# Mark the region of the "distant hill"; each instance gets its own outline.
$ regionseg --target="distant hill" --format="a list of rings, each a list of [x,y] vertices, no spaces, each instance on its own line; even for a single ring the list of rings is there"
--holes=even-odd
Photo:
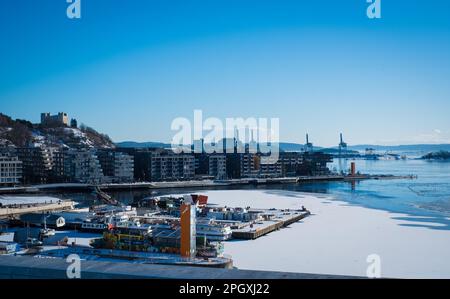
[[[279,144],[281,152],[282,151],[288,151],[286,152],[295,151],[301,151],[303,150],[305,146],[304,144],[290,143],[284,142],[280,142]],[[324,149],[321,147],[312,146],[314,150],[319,150]]]
[[[170,148],[171,144],[167,143],[157,142],[141,142],[127,141],[123,141],[125,142],[120,142],[116,143],[116,147],[133,148]],[[303,144],[289,143],[280,143],[280,150],[283,151],[299,151],[303,150],[304,146]],[[323,148],[320,147],[314,147],[315,150],[319,150]]]
[[[450,152],[448,151],[441,151],[437,152],[433,152],[423,156],[422,159],[433,160],[450,160]]]
[[[362,145],[358,145],[348,146],[347,150],[353,153],[365,151],[366,148],[372,148],[376,151],[381,152],[420,152],[424,153],[433,152],[446,151],[450,151],[450,144],[426,144],[404,145],[389,146],[377,145],[364,144]],[[167,143],[157,142],[143,142],[125,141],[123,142],[116,143],[116,147],[139,148],[151,147],[156,148],[170,148],[171,144]],[[302,151],[305,145],[296,143],[280,142],[280,151]],[[319,151],[323,151],[327,153],[334,154],[338,153],[338,147],[333,147],[327,148],[314,146],[314,150]]]
[[[348,148],[352,150],[363,151],[367,148],[372,148],[377,151],[387,151],[410,152],[429,152],[446,151],[450,151],[450,144],[415,144],[411,145],[397,145],[393,146],[371,145],[359,145],[349,146]]]
[[[38,146],[42,145],[60,147],[58,146],[93,148],[112,148],[115,146],[108,135],[99,133],[93,128],[83,125],[78,128],[73,128],[61,125],[46,126],[39,124],[33,124],[29,121],[17,119],[15,120],[8,116],[0,113],[0,146],[13,146],[17,147],[34,146]]]
[[[172,145],[168,143],[156,142],[139,142],[129,141],[126,141],[117,143],[116,144],[117,147],[128,148],[170,148],[171,146]]]

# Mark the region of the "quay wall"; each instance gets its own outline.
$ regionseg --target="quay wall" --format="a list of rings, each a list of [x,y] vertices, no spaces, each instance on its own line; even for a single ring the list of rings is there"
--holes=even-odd
[[[15,216],[23,214],[41,212],[53,211],[58,210],[69,210],[74,208],[75,202],[71,201],[63,201],[59,203],[47,204],[40,204],[35,206],[15,208],[1,208],[0,211],[0,218],[5,218],[11,216]]]
[[[320,274],[294,273],[286,272],[264,271],[232,269],[208,268],[184,266],[161,265],[145,264],[134,264],[122,262],[81,261],[81,278],[84,279],[187,279],[350,279],[359,277]],[[63,259],[56,258],[52,259],[26,256],[0,256],[0,279],[67,279],[66,270],[69,264]]]

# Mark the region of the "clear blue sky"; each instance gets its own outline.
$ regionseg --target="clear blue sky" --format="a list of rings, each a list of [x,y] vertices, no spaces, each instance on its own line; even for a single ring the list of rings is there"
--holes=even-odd
[[[9,115],[38,122],[40,112],[65,111],[82,122],[110,135],[116,141],[170,141],[173,134],[170,129],[171,120],[179,116],[193,118],[193,109],[202,109],[205,116],[226,117],[280,117],[281,140],[302,143],[306,131],[316,145],[336,145],[341,130],[349,144],[373,143],[388,144],[450,141],[450,0],[382,0],[382,20],[369,20],[366,16],[366,0],[287,1],[283,0],[82,0],[82,20],[69,20],[66,16],[66,0],[1,0],[0,8],[0,111]]]

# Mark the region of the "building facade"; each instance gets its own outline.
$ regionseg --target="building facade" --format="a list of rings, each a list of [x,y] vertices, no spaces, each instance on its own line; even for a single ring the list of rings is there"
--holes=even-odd
[[[259,177],[263,178],[276,177],[282,177],[282,166],[280,160],[275,163],[265,163],[260,154],[252,153],[240,154],[240,169],[241,177],[246,178]]]
[[[52,157],[50,152],[47,148],[43,147],[28,147],[24,148],[17,148],[16,151],[18,157],[21,162],[22,160],[22,184],[44,184],[48,182],[51,174],[52,166]]]
[[[69,124],[69,118],[67,113],[63,112],[59,112],[59,113],[55,115],[51,115],[50,113],[41,113],[41,124],[44,125],[63,125],[68,126]]]
[[[186,154],[182,153],[178,154],[170,150],[159,149],[151,152],[151,159],[150,163],[151,169],[151,181],[156,181],[189,180],[194,179],[195,175],[195,159],[193,154]]]
[[[227,162],[226,155],[224,154],[210,154],[208,158],[208,174],[216,179],[227,179]]]
[[[9,154],[4,153],[4,154],[0,153],[0,186],[11,186],[19,184],[22,178],[22,163],[17,156]]]
[[[76,149],[69,149],[64,155],[62,168],[66,176],[70,182],[84,183],[95,184],[100,184],[105,182],[105,178],[102,170],[101,165],[97,156],[95,150]]]
[[[106,180],[115,183],[129,183],[134,181],[134,160],[133,156],[125,153],[119,152],[112,150],[98,150],[97,154],[102,170]]]

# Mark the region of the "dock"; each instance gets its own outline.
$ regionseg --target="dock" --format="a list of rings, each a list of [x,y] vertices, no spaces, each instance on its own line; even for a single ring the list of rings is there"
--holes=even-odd
[[[18,216],[23,214],[44,212],[57,211],[69,210],[73,209],[76,203],[73,201],[61,201],[56,203],[42,204],[24,204],[17,207],[10,207],[0,208],[0,218],[6,218]]]
[[[193,279],[275,279],[340,279],[361,278],[361,277],[337,275],[283,272],[231,269],[207,268],[184,266],[149,264],[133,264],[124,262],[120,263],[108,261],[95,261],[81,260],[81,279]],[[0,256],[0,279],[67,279],[67,267],[69,264],[65,259],[55,258],[39,258],[27,256]]]
[[[291,211],[284,212],[284,215],[277,215],[279,216],[272,220],[267,220],[259,221],[251,227],[250,225],[238,229],[234,229],[232,233],[232,237],[238,239],[242,239],[251,240],[256,239],[269,233],[278,230],[291,224],[297,222],[310,215],[310,211]]]
[[[96,257],[110,259],[117,259],[125,261],[132,261],[136,264],[148,264],[171,265],[197,267],[220,268],[230,269],[233,268],[233,262],[231,258],[224,256],[220,256],[213,258],[184,258],[177,254],[136,251],[109,249],[93,248],[85,246],[81,246],[71,245],[73,246],[59,247],[53,250],[41,251],[39,256],[48,257],[65,258],[71,254],[77,254],[87,260]]]
[[[134,183],[112,184],[104,184],[96,185],[76,183],[56,184],[46,184],[42,185],[0,188],[0,194],[27,194],[52,193],[64,192],[68,193],[73,192],[92,192],[92,190],[101,189],[101,192],[127,191],[136,190],[142,190],[146,191],[151,190],[194,188],[210,189],[224,187],[230,187],[250,185],[268,185],[285,184],[308,183],[330,181],[349,181],[372,180],[407,179],[417,179],[416,175],[404,175],[400,176],[392,175],[370,175],[366,174],[350,175],[344,175],[332,174],[330,175],[290,177],[272,178],[248,178],[221,180],[202,180],[180,181],[154,182]]]

